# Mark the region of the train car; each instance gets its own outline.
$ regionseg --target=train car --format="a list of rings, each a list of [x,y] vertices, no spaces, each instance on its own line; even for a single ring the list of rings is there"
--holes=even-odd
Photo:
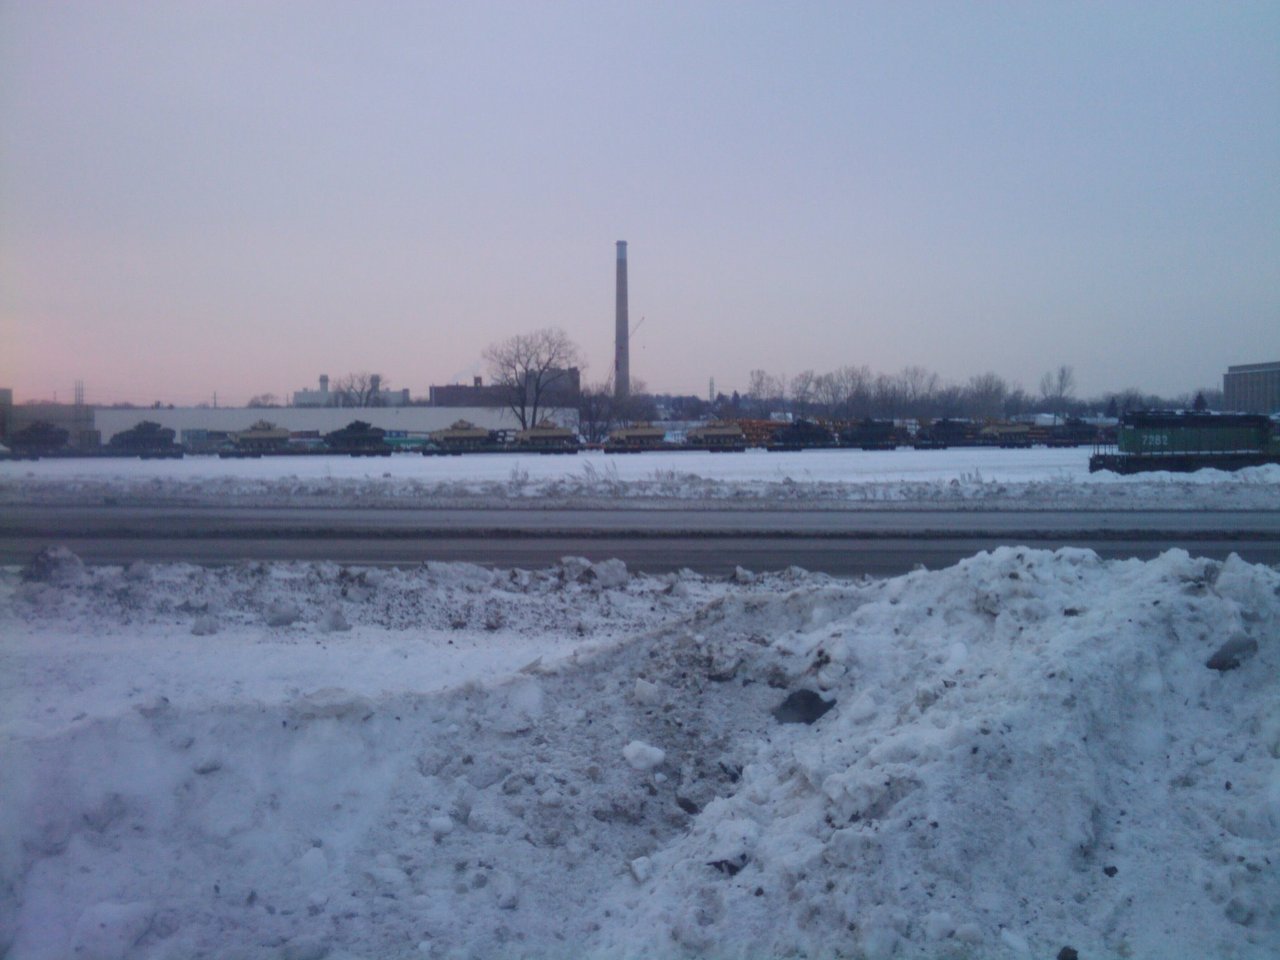
[[[647,423],[643,423],[628,427],[620,427],[611,431],[603,446],[604,453],[635,453],[668,449],[672,446],[666,442],[666,433],[664,429]]]
[[[732,422],[714,422],[701,426],[692,428],[686,434],[685,449],[715,452],[741,452],[747,449],[747,437],[740,425]]]
[[[559,426],[548,420],[544,420],[534,426],[520,431],[516,434],[512,452],[534,452],[542,454],[577,454],[581,446],[580,440],[575,432],[567,428]]]
[[[448,428],[431,432],[428,437],[428,443],[422,450],[423,455],[459,455],[466,453],[501,452],[504,446],[495,432],[478,426],[466,420],[457,420]]]
[[[667,439],[667,432],[665,428],[651,423],[643,422],[632,425],[617,427],[610,432],[603,445],[604,452],[636,452],[664,450],[678,448],[679,444],[673,443]]]
[[[842,447],[857,448],[867,451],[892,450],[903,444],[909,444],[911,440],[906,431],[890,420],[864,419],[844,426],[839,432],[839,440]]]
[[[837,439],[832,430],[825,426],[808,420],[799,419],[792,422],[778,425],[765,445],[768,451],[798,451],[808,449],[830,448],[837,445]]]
[[[1090,459],[1090,472],[1109,470],[1124,474],[1152,471],[1188,472],[1204,468],[1229,470],[1280,462],[1280,433],[1275,422],[1266,415],[1176,411],[1141,411],[1127,414],[1121,419],[1114,449],[1098,449]]]
[[[982,427],[978,436],[978,444],[985,446],[995,446],[1008,449],[1024,449],[1032,447],[1036,438],[1031,423],[994,422]]]
[[[1076,418],[1067,418],[1063,423],[1054,425],[1048,428],[1045,442],[1048,447],[1063,448],[1085,446],[1098,443],[1099,437],[1099,428]]]
[[[922,426],[916,435],[913,445],[916,449],[945,449],[949,447],[964,447],[977,446],[981,444],[979,424],[967,419],[940,418]]]
[[[231,443],[230,448],[219,450],[219,458],[258,458],[264,455],[282,454],[287,450],[290,438],[289,431],[266,421],[258,421],[246,430],[232,433],[229,438]]]
[[[332,452],[357,457],[391,456],[392,447],[383,440],[386,431],[367,422],[356,420],[342,428],[325,434],[324,442]]]

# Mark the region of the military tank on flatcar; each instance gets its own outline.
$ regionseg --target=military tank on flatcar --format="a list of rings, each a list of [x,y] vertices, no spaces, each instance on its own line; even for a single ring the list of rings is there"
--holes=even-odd
[[[685,448],[691,450],[703,450],[711,452],[744,452],[747,447],[747,437],[739,423],[717,421],[690,429],[686,434]]]
[[[779,425],[773,432],[765,446],[768,451],[798,451],[807,449],[828,448],[838,445],[836,437],[831,429],[823,425],[809,420],[798,419],[791,422]]]
[[[910,439],[905,430],[901,428],[892,420],[874,419],[865,419],[845,425],[838,433],[841,447],[857,448],[867,451],[892,450],[901,445],[910,443]]]
[[[392,448],[385,440],[385,430],[364,421],[356,420],[342,428],[325,434],[324,442],[332,452],[357,457],[390,456]]]
[[[503,450],[503,445],[497,432],[476,425],[466,420],[457,420],[450,427],[429,433],[429,444],[422,448],[423,455],[460,455],[464,453],[499,452]]]
[[[972,420],[964,419],[941,418],[928,423],[922,424],[915,437],[913,445],[916,449],[945,449],[949,447],[967,447],[980,445],[980,425]]]
[[[620,427],[611,431],[603,446],[604,453],[633,453],[662,450],[671,447],[666,441],[666,433],[664,429],[647,423],[641,423],[626,427]]]
[[[534,426],[520,431],[515,435],[514,450],[521,452],[534,452],[542,454],[577,454],[581,447],[581,443],[575,431],[560,426],[549,420],[543,420]]]

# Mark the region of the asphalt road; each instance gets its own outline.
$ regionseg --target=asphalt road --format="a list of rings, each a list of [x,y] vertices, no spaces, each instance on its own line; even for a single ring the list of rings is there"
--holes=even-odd
[[[476,562],[498,566],[540,567],[572,554],[597,559],[619,557],[635,570],[659,572],[686,567],[706,573],[730,573],[737,565],[754,571],[795,566],[839,575],[896,574],[917,566],[943,567],[983,549],[1020,544],[1048,548],[1070,545],[1091,548],[1106,557],[1150,557],[1175,546],[1218,559],[1234,552],[1253,562],[1280,563],[1280,511],[1243,511],[789,510],[700,507],[665,510],[622,508],[577,511],[516,508],[498,510],[301,508],[154,508],[107,505],[76,507],[7,507],[0,511],[0,564],[22,563],[43,546],[64,544],[90,562],[125,563],[140,559],[220,563],[260,559],[326,560],[372,564],[412,564],[427,560]]]

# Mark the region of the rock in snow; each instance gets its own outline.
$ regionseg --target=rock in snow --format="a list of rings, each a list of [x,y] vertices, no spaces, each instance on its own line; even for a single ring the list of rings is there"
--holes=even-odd
[[[196,636],[210,636],[218,632],[218,623],[216,618],[209,614],[203,614],[197,617],[192,625],[191,633]]]
[[[781,704],[773,710],[773,716],[780,723],[795,723],[812,724],[828,712],[834,705],[834,701],[826,701],[815,691],[808,689],[800,689],[788,695]]]
[[[22,572],[22,579],[29,582],[59,585],[69,585],[81,580],[85,572],[84,564],[78,556],[65,547],[56,546],[43,549],[33,557]]]
[[[277,627],[291,625],[301,617],[301,611],[297,604],[287,600],[275,600],[267,606],[264,616],[266,623],[270,626]]]
[[[1238,668],[1242,662],[1258,652],[1258,644],[1256,640],[1250,637],[1241,635],[1230,639],[1216,650],[1206,663],[1209,668],[1222,672]]]
[[[635,770],[649,770],[663,763],[665,759],[665,752],[661,749],[640,741],[632,741],[623,748],[622,753],[628,764]]]
[[[0,570],[0,954],[10,960],[209,957],[813,957],[956,958],[1197,956],[1249,960],[1280,956],[1280,572],[1233,558],[1219,564],[1175,550],[1151,561],[1104,562],[1090,551],[1002,548],[943,570],[854,583],[792,571],[719,581],[686,574],[658,579],[575,562],[547,571],[492,571],[458,565],[366,573],[319,563],[207,568],[157,563],[144,579],[119,568],[91,567],[66,580],[23,581],[19,569]],[[352,629],[334,633],[319,619],[295,618],[289,630],[263,630],[264,610],[342,610]],[[217,609],[219,633],[192,644],[192,611]],[[502,626],[487,629],[487,608],[501,609]]]

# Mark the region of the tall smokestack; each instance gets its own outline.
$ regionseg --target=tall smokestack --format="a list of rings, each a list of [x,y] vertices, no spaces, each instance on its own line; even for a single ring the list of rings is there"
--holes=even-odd
[[[629,370],[629,338],[626,241],[617,241],[615,351],[615,399],[626,399],[630,393]]]

